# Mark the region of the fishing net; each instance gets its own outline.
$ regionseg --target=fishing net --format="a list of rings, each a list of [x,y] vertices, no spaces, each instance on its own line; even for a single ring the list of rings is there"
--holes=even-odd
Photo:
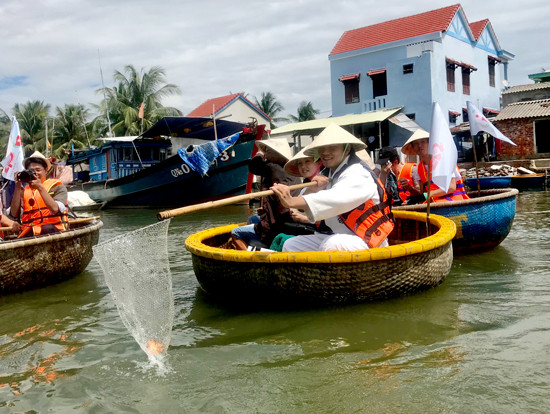
[[[174,316],[174,307],[171,275],[169,265],[167,245],[167,232],[171,220],[164,220],[149,226],[122,235],[97,245],[93,247],[94,256],[98,261],[105,276],[106,282],[125,326],[151,360],[158,361],[166,352],[169,345]]]

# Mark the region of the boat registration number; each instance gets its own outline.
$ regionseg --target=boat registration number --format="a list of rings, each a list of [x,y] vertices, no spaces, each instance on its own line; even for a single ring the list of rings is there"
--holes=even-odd
[[[187,174],[191,172],[191,168],[185,163],[181,163],[180,167],[172,169],[170,174],[174,177],[178,177]],[[213,161],[212,165],[217,165],[218,161],[219,158],[219,160],[224,162],[230,160],[231,156],[227,151],[223,151],[218,158]]]

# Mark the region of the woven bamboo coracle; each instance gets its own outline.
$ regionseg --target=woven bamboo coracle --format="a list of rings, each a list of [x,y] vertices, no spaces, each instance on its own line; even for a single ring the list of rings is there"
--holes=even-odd
[[[70,230],[61,233],[0,242],[0,296],[7,294],[40,287],[66,280],[82,272],[89,263],[93,255],[92,246],[98,243],[99,235],[99,230],[103,225],[102,221],[92,220],[70,224]]]
[[[426,214],[407,212],[395,212],[396,227],[389,237],[391,246],[350,252],[344,251],[288,253],[239,251],[219,248],[228,238],[231,230],[235,224],[206,230],[192,235],[186,240],[186,248],[192,253],[193,267],[198,281],[203,290],[213,297],[236,304],[245,302],[267,304],[285,307],[355,303],[382,299],[409,294],[440,284],[449,272],[453,258],[451,242],[456,230],[454,223],[443,217],[434,215],[430,217],[431,235],[426,237]]]
[[[449,218],[456,224],[457,230],[456,235],[453,240],[453,249],[455,253],[466,253],[491,249],[499,245],[509,234],[515,214],[518,190],[513,188],[501,189],[481,190],[479,196],[477,191],[468,192],[470,199],[457,201],[430,203],[430,212]],[[407,211],[426,212],[427,204],[415,205],[394,207],[394,211]]]

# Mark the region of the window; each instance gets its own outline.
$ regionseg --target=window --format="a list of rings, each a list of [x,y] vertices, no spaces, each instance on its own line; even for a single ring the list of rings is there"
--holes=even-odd
[[[449,114],[449,122],[454,124],[455,123],[458,116],[460,116],[460,113],[449,110],[448,112]]]
[[[455,61],[448,59],[446,59],[446,70],[447,86],[447,90],[453,92],[455,91],[455,69],[457,65]]]
[[[387,84],[386,69],[381,69],[377,70],[372,70],[366,73],[371,78],[373,87],[373,98],[387,95]]]
[[[463,122],[469,122],[469,120],[467,108],[462,108],[462,112]]]
[[[536,153],[550,153],[550,140],[546,139],[550,133],[550,120],[536,120],[534,128],[535,136]]]
[[[489,84],[491,87],[495,87],[495,71],[496,61],[489,58],[488,62],[489,76]]]
[[[411,113],[413,114],[406,114],[407,117],[411,120],[415,120],[415,113]]]
[[[468,95],[470,95],[470,69],[466,68],[463,67],[461,73],[462,71],[462,80],[463,90],[463,94]]]
[[[352,75],[345,75],[340,77],[339,80],[344,84],[345,92],[345,104],[357,103],[360,101],[359,92],[359,84],[360,74],[359,73]]]
[[[413,73],[413,64],[407,64],[403,65],[403,74],[408,74]]]

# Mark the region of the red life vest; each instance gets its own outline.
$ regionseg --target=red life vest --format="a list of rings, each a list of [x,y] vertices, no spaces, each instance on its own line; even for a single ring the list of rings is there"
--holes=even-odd
[[[466,193],[464,188],[464,184],[461,178],[456,178],[456,189],[452,194],[448,194],[432,198],[434,202],[443,201],[455,201],[460,200],[469,199]],[[428,173],[426,168],[423,162],[418,163],[418,173],[420,178],[423,183],[425,190],[427,187],[428,177]],[[430,191],[434,191],[440,188],[431,180]],[[457,171],[460,173],[457,166]]]
[[[42,226],[49,224],[53,224],[59,231],[63,231],[67,230],[66,223],[68,223],[67,213],[61,213],[53,214],[49,209],[43,199],[38,190],[32,190],[28,184],[23,191],[23,212],[21,216],[21,222],[23,229],[18,238],[25,237],[31,230],[34,235],[41,235]],[[48,192],[56,185],[62,185],[61,181],[54,179],[47,179],[42,184]]]
[[[393,216],[391,212],[391,200],[388,199],[387,194],[379,178],[368,168],[366,168],[372,176],[377,186],[380,201],[377,205],[370,199],[353,210],[339,216],[347,227],[368,244],[370,248],[378,247],[387,237],[394,228]]]
[[[412,175],[411,176],[412,168],[417,164],[413,163],[407,163],[403,165],[397,180],[404,178],[408,180],[410,185],[413,186]],[[398,188],[399,196],[403,202],[407,201],[411,196],[410,191],[406,190],[400,185],[398,180]]]

